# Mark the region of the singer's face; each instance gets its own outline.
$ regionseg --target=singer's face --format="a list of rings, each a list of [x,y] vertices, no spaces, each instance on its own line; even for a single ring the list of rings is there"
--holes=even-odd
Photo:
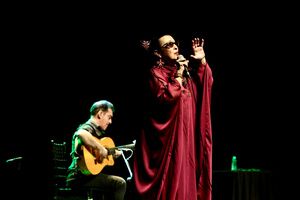
[[[160,51],[162,58],[162,59],[171,60],[177,60],[178,58],[179,53],[178,52],[178,47],[173,37],[169,35],[165,35],[161,37],[158,40],[160,47]]]

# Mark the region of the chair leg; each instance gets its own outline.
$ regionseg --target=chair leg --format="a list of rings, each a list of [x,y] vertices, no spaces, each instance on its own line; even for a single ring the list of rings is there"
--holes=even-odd
[[[93,200],[93,191],[92,190],[88,190],[87,196],[87,200]]]
[[[87,195],[87,200],[94,200],[94,196],[93,189],[89,189]],[[105,196],[104,193],[101,193],[100,196],[100,200],[105,200]]]
[[[103,194],[101,194],[101,200],[105,200],[105,195]]]

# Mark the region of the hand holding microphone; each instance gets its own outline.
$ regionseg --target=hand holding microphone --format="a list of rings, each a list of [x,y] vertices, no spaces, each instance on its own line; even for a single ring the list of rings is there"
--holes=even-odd
[[[191,78],[190,74],[188,70],[188,66],[189,60],[185,59],[185,57],[184,56],[180,54],[178,57],[177,62],[179,64],[179,68],[177,73],[179,73],[183,74],[184,72],[185,70],[185,72],[189,78]]]

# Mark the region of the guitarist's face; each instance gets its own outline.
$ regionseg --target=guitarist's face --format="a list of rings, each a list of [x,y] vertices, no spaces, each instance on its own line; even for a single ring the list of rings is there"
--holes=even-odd
[[[108,126],[112,123],[113,113],[111,109],[108,109],[108,111],[101,111],[101,109],[98,113],[99,125],[100,126],[102,130],[106,130]]]

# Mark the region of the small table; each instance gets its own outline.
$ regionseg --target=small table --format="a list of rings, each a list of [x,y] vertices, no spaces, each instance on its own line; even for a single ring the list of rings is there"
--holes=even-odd
[[[213,200],[273,200],[273,190],[272,173],[269,171],[265,171],[257,169],[238,169],[237,171],[223,170],[217,170],[213,171]]]

